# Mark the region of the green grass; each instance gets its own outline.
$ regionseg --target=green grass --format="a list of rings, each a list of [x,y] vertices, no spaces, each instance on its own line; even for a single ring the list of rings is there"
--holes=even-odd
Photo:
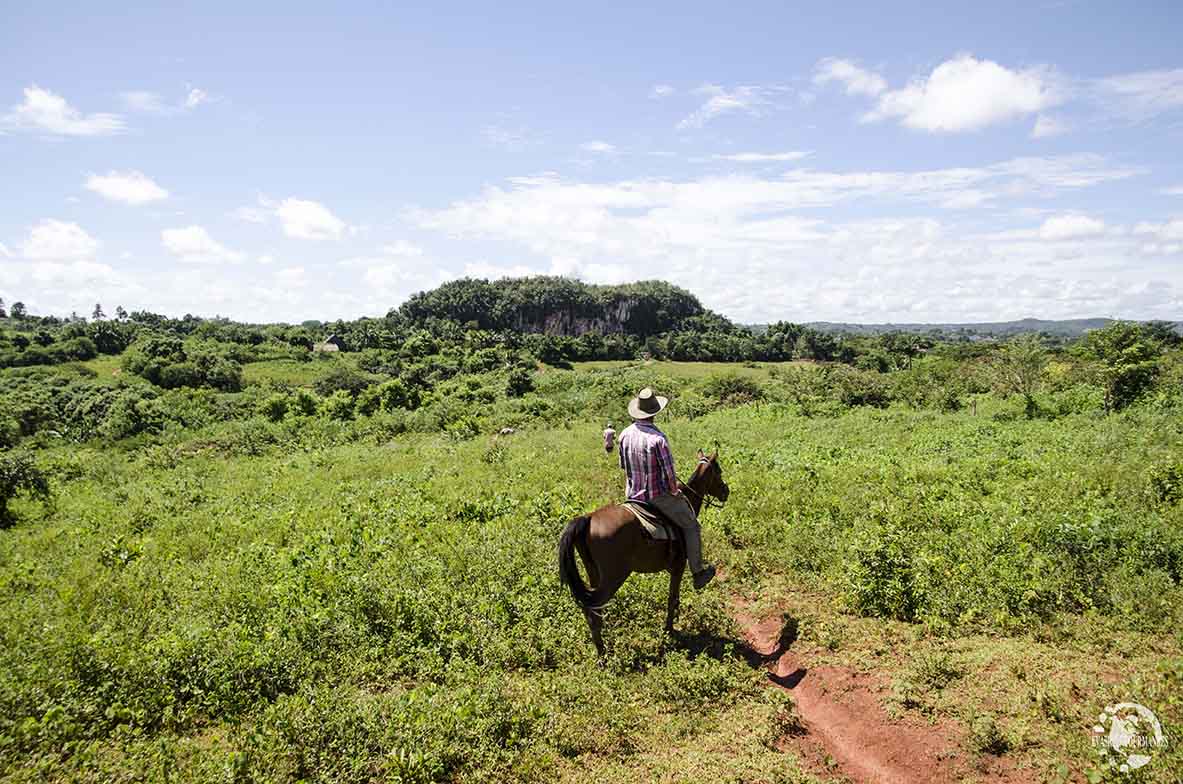
[[[784,405],[747,406],[663,422],[683,472],[692,466],[695,449],[718,441],[732,499],[703,517],[707,553],[725,567],[727,580],[702,593],[685,591],[681,631],[718,642],[700,654],[661,635],[666,581],[662,575],[633,577],[608,610],[609,660],[596,667],[582,616],[557,582],[554,547],[567,519],[621,496],[620,469],[599,447],[593,376],[582,370],[541,374],[539,395],[568,408],[571,418],[552,426],[526,417],[512,436],[388,435],[309,421],[292,440],[270,443],[268,426],[254,420],[177,433],[139,449],[56,448],[40,454],[59,493],[52,507],[16,502],[20,525],[0,534],[0,773],[6,780],[239,780],[552,781],[810,781],[793,756],[771,748],[779,732],[775,697],[733,648],[741,636],[727,611],[730,594],[744,595],[761,611],[789,613],[800,624],[800,654],[873,673],[889,685],[884,705],[901,714],[958,719],[966,727],[990,713],[1013,758],[1040,781],[1062,763],[1079,773],[1094,763],[1087,739],[1088,718],[1116,699],[1145,702],[1176,735],[1183,729],[1183,599],[1178,583],[1183,506],[1155,495],[1153,477],[1183,460],[1183,431],[1169,410],[1029,421],[1006,416],[1012,404],[985,400],[975,413],[861,409],[833,418],[806,418]],[[309,384],[328,364],[252,364],[258,380]],[[753,368],[657,362],[639,372],[664,376]],[[1151,775],[1165,782],[1178,748]]]
[[[355,368],[355,361],[346,355],[333,354],[331,355],[319,355],[311,361],[301,361],[286,359],[262,361],[249,363],[243,366],[243,386],[271,384],[298,387],[309,387],[318,378],[334,367],[342,365]]]

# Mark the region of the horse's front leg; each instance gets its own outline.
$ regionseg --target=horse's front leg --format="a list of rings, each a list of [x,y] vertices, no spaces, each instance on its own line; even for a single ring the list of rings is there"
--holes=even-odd
[[[680,588],[686,563],[685,557],[677,558],[670,568],[670,581],[665,629],[667,633],[672,633],[679,608],[680,594]]]

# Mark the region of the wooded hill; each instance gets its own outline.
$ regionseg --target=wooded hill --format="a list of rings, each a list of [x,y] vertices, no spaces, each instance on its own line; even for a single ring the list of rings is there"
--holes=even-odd
[[[604,334],[624,334],[643,338],[667,332],[688,329],[732,329],[733,325],[726,319],[704,308],[697,298],[686,290],[662,281],[645,281],[615,286],[593,285],[562,277],[538,276],[491,281],[467,278],[447,283],[433,290],[417,293],[388,314],[420,325],[432,320],[453,321],[461,325],[496,331],[506,330],[574,337],[593,332]]]

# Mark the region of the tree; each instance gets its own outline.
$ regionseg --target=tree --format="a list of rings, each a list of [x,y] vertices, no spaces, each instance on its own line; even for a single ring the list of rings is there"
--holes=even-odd
[[[3,298],[0,298],[0,318],[7,318],[7,313],[5,309],[4,302]]]
[[[121,306],[117,306],[115,313],[118,320],[123,321],[128,318],[128,314],[126,310]]]
[[[11,309],[11,317],[14,319],[21,320],[27,317],[26,305],[22,302],[18,301],[12,304]]]
[[[0,456],[0,529],[10,528],[16,521],[7,504],[19,494],[24,494],[31,498],[36,498],[46,505],[50,501],[51,495],[48,477],[36,466],[31,457],[23,454],[10,454]]]
[[[1009,342],[1000,349],[994,364],[997,385],[1004,394],[1021,394],[1025,401],[1025,411],[1028,418],[1033,418],[1037,410],[1034,396],[1042,384],[1043,374],[1048,362],[1047,352],[1037,337],[1028,335]]]
[[[1104,391],[1104,403],[1106,412],[1121,410],[1135,401],[1152,385],[1159,370],[1160,342],[1154,338],[1154,333],[1143,325],[1133,322],[1116,321],[1106,327],[1088,332],[1078,348],[1079,354],[1095,363]]]
[[[92,319],[97,321],[101,320],[105,318],[105,314],[100,303],[96,303],[92,312]]]

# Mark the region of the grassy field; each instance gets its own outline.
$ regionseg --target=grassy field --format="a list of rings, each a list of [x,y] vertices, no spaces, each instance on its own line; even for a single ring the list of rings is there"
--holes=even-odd
[[[581,615],[557,580],[554,545],[568,518],[620,497],[623,478],[599,446],[600,418],[578,407],[605,367],[542,373],[538,394],[572,410],[555,424],[523,417],[512,436],[401,433],[337,422],[229,422],[120,449],[52,448],[43,453],[58,491],[54,504],[14,503],[22,524],[0,534],[0,768],[4,780],[395,781],[702,781],[805,782],[829,779],[779,742],[793,727],[791,705],[744,656],[736,601],[796,629],[795,649],[816,665],[849,667],[882,684],[881,705],[894,716],[996,729],[990,751],[971,732],[960,751],[969,761],[1000,753],[1028,781],[1119,779],[1095,761],[1088,730],[1106,704],[1128,700],[1152,706],[1172,736],[1183,732],[1183,595],[1176,581],[1183,553],[1183,504],[1164,479],[1183,464],[1183,430],[1175,413],[1144,408],[1118,416],[1072,415],[1051,421],[1016,418],[1014,402],[985,401],[972,412],[861,408],[836,417],[803,417],[791,405],[740,406],[665,422],[681,469],[690,468],[696,448],[717,443],[732,497],[726,508],[703,513],[706,548],[726,575],[705,593],[685,592],[679,638],[664,638],[665,575],[633,577],[607,611],[608,661],[597,667]],[[247,381],[309,384],[322,364],[271,362],[246,368]],[[1147,781],[1177,781],[1183,754],[1177,743],[1141,775]],[[665,363],[633,372],[694,380],[719,368],[690,363]]]

